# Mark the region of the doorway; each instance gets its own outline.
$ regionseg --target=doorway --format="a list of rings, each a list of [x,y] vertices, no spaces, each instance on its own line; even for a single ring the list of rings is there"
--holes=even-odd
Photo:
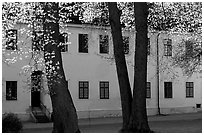
[[[41,85],[42,77],[42,71],[33,71],[32,75],[31,76],[31,107],[40,107],[40,101],[41,103],[40,96],[41,91],[42,83]]]

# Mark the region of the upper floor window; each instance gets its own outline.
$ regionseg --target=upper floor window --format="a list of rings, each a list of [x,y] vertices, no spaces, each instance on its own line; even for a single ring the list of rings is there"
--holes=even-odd
[[[100,85],[100,99],[109,99],[109,82],[107,81],[101,81],[99,85]]]
[[[88,53],[88,34],[79,34],[79,49],[78,47],[79,51],[78,49],[79,53]]]
[[[109,36],[107,35],[99,35],[99,39],[100,49],[100,53],[104,53],[108,54],[109,52]]]
[[[125,36],[123,36],[123,42],[124,54],[129,54],[129,37]]]
[[[188,98],[192,97],[190,98],[194,97],[194,86],[193,82],[186,82],[186,97]]]
[[[146,98],[151,98],[151,83],[150,82],[146,82]]]
[[[17,81],[6,81],[6,100],[17,100]]]
[[[34,31],[33,33],[33,37],[32,42],[33,40],[32,45],[32,50],[34,51],[38,51],[42,50],[43,44],[44,39],[43,41],[43,35],[44,35],[43,31]]]
[[[165,98],[172,98],[172,82],[164,82],[164,94]]]
[[[68,38],[68,33],[61,33],[59,37],[60,47],[61,52],[68,52],[68,42],[69,36]]]
[[[6,45],[6,49],[9,50],[17,50],[17,30],[13,29],[9,29],[11,30],[7,30],[6,33],[6,40],[7,38]]]
[[[185,53],[187,57],[192,55],[194,50],[193,45],[194,45],[193,41],[189,40],[183,42],[185,42]]]
[[[172,56],[172,40],[170,39],[165,39],[163,40],[164,46],[164,56]]]
[[[79,99],[88,99],[89,95],[89,82],[87,81],[79,81]]]

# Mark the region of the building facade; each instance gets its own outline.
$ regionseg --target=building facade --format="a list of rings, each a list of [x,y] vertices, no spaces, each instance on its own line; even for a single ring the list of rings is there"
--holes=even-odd
[[[71,24],[60,29],[63,36],[61,46],[63,66],[67,81],[68,88],[72,96],[79,118],[102,117],[110,117],[121,116],[121,105],[118,81],[117,76],[113,53],[113,44],[111,35],[111,31],[109,27],[105,28],[87,25],[82,25]],[[46,81],[44,74],[43,57],[43,51],[32,52],[33,44],[33,40],[31,35],[32,29],[25,24],[19,24],[13,29],[6,32],[2,56],[3,61],[2,66],[2,113],[12,112],[18,114],[22,120],[29,120],[32,106],[37,106],[42,103],[48,112],[52,112],[52,108]],[[196,112],[201,110],[202,98],[202,78],[201,74],[195,73],[190,77],[185,76],[180,68],[171,66],[172,58],[175,54],[174,52],[178,43],[188,36],[177,33],[156,32],[152,32],[147,34],[149,38],[148,53],[148,61],[146,99],[147,111],[148,115],[154,115],[158,114],[158,109],[163,114],[179,113]],[[127,63],[128,71],[131,87],[133,86],[134,70],[134,62],[135,36],[133,31],[123,31],[123,38],[125,55]],[[36,93],[31,92],[32,87],[32,76],[35,71],[40,72],[41,76],[38,84],[40,91]],[[11,44],[7,45],[9,41]]]

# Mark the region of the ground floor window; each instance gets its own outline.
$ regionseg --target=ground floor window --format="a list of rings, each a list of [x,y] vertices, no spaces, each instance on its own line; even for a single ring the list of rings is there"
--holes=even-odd
[[[89,82],[87,81],[79,81],[79,99],[88,99],[89,97]]]
[[[165,98],[172,98],[172,82],[164,82],[164,94]]]
[[[107,81],[101,81],[99,85],[101,86],[99,86],[100,88],[100,99],[109,99],[109,82]]]
[[[193,82],[186,82],[186,96],[187,98],[191,98],[194,97],[194,86]]]
[[[17,81],[6,81],[6,100],[17,100]]]

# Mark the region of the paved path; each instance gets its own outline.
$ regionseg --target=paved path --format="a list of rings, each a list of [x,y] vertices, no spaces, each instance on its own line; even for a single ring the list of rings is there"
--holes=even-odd
[[[152,130],[156,132],[163,133],[190,133],[188,132],[195,133],[201,133],[202,131],[202,114],[200,111],[199,113],[179,114],[175,114],[163,116],[150,116],[148,117],[149,125]],[[82,133],[117,133],[121,127],[122,125],[122,120],[121,116],[116,118],[103,118],[83,119],[79,119],[79,127]],[[30,123],[24,123],[23,125],[24,129],[23,132],[32,133],[50,133],[52,130],[52,123],[32,123],[28,122]]]

